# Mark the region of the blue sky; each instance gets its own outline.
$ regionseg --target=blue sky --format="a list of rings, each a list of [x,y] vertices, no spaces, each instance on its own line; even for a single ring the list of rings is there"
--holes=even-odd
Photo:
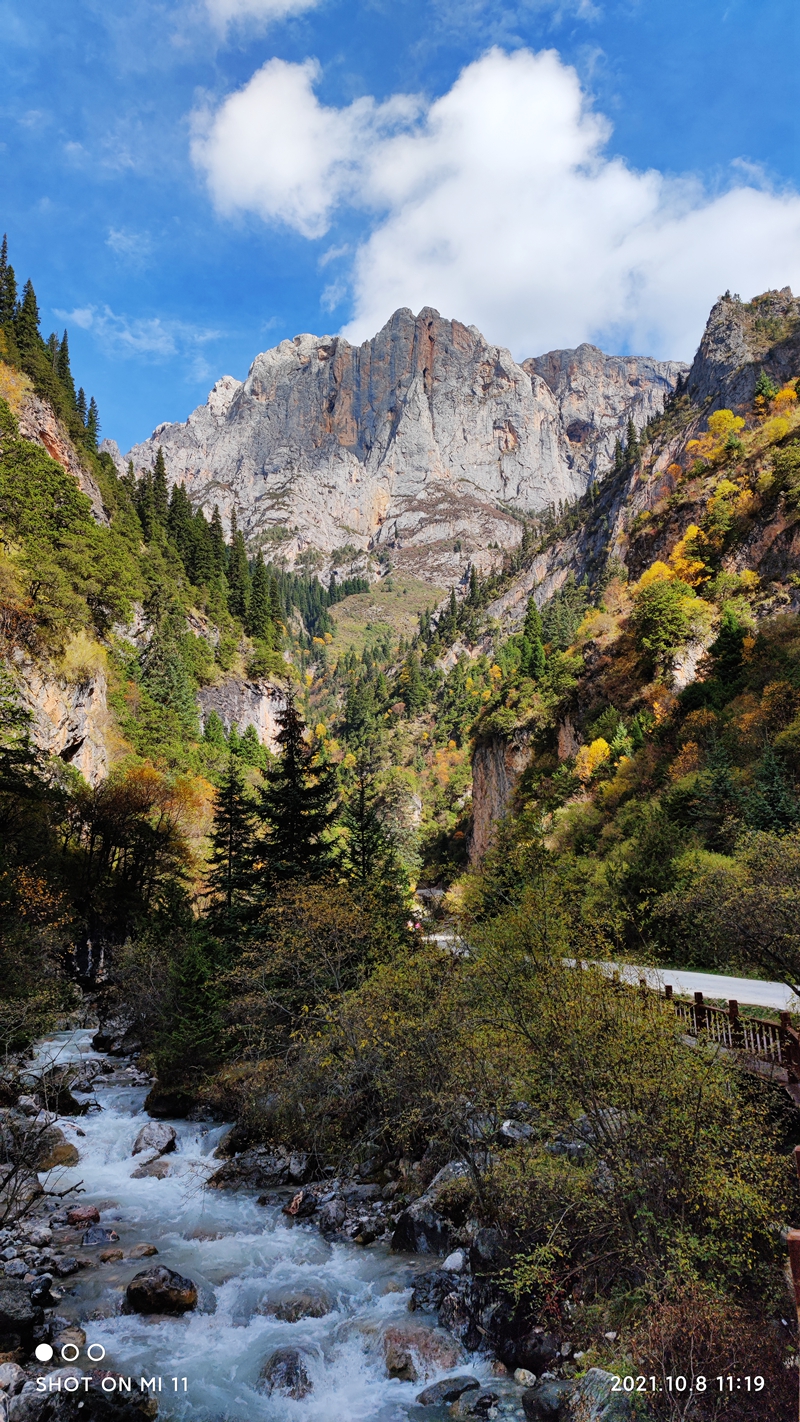
[[[800,283],[800,152],[795,87],[799,25],[795,0],[700,0],[495,4],[488,0],[180,0],[70,0],[0,3],[0,218],[19,279],[34,278],[45,332],[68,325],[76,377],[98,400],[104,432],[125,449],[163,420],[183,419],[224,372],[243,378],[255,353],[303,330],[370,336],[398,305],[432,305],[479,328],[520,357],[587,339],[614,350],[690,357],[709,305],[727,287],[749,297],[768,286]]]

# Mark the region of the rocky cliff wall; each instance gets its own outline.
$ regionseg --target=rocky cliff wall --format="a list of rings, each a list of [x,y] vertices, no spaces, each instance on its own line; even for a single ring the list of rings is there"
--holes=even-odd
[[[491,845],[497,824],[509,810],[520,777],[529,764],[531,755],[530,740],[523,732],[509,738],[495,737],[477,745],[473,759],[473,817],[469,843],[470,862],[474,865],[480,863]]]
[[[590,345],[517,364],[505,349],[490,345],[479,332],[426,308],[417,316],[400,309],[376,337],[355,348],[342,338],[302,335],[256,357],[244,384],[225,376],[184,424],[164,424],[128,454],[137,468],[152,467],[159,446],[163,447],[170,481],[183,481],[192,500],[210,510],[215,502],[228,517],[234,507],[251,543],[269,536],[290,564],[311,547],[326,557],[342,546],[389,555],[394,565],[434,581],[453,581],[470,561],[487,567],[495,556],[489,546],[513,547],[521,537],[519,514],[575,497],[609,457],[630,416],[640,426],[663,401],[683,368],[678,363],[608,357]]]
[[[107,776],[109,766],[109,739],[113,726],[113,719],[107,705],[107,685],[103,672],[98,670],[78,682],[47,676],[41,667],[27,660],[17,659],[15,668],[19,681],[21,703],[32,713],[32,737],[40,749],[74,766],[93,787]]]
[[[227,732],[235,725],[241,734],[251,725],[255,727],[260,742],[274,751],[277,747],[277,714],[284,703],[284,696],[280,688],[264,682],[248,681],[231,677],[216,685],[202,688],[198,697],[203,726],[212,710],[217,712]]]
[[[25,395],[17,412],[20,434],[25,438],[38,444],[75,479],[82,491],[91,501],[93,514],[98,523],[108,524],[99,489],[93,477],[85,467],[65,428],[50,406],[37,395],[31,393]]]
[[[710,413],[714,408],[734,408],[752,401],[758,376],[763,369],[779,386],[794,375],[800,363],[800,300],[794,297],[790,287],[777,291],[769,291],[747,303],[727,292],[713,307],[703,336],[688,377],[688,390],[693,399]]]

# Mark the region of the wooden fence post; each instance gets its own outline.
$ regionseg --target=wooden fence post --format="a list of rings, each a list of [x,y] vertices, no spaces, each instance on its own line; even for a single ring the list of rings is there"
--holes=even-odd
[[[694,1009],[695,1029],[697,1036],[705,1028],[706,1022],[706,1017],[703,993],[697,990],[694,995]]]
[[[738,1000],[729,1000],[728,1008],[731,1031],[731,1042],[733,1047],[737,1048],[741,1047],[743,1040],[743,1033],[739,1011]]]

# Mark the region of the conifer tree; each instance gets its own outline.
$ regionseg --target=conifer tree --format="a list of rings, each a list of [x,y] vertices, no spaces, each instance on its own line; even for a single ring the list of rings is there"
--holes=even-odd
[[[545,654],[542,639],[542,619],[532,593],[529,600],[523,627],[520,669],[523,675],[538,680],[545,671]]]
[[[98,437],[100,429],[98,407],[94,395],[90,399],[86,422],[87,438],[87,442],[89,446],[93,451],[97,451]]]
[[[157,524],[153,494],[153,481],[151,471],[144,470],[137,484],[136,506],[142,528],[144,541],[149,544],[155,536]]]
[[[271,880],[320,877],[331,864],[332,852],[325,835],[335,816],[332,804],[335,795],[333,773],[313,767],[313,750],[304,737],[305,727],[292,692],[288,690],[285,704],[276,717],[279,728],[276,739],[281,751],[279,759],[266,770],[258,808],[258,812],[266,831],[265,855],[267,877]]]
[[[33,285],[30,279],[25,283],[22,301],[15,311],[14,322],[15,336],[20,353],[23,357],[33,355],[42,344],[39,328],[39,309]]]
[[[193,518],[189,532],[190,559],[189,570],[191,581],[197,586],[210,585],[215,577],[215,562],[210,528],[201,509],[198,509]]]
[[[244,537],[238,526],[234,509],[231,521],[231,541],[228,553],[227,575],[229,591],[228,602],[231,614],[246,622],[250,592],[250,576]]]
[[[271,641],[272,619],[270,577],[264,562],[262,553],[259,549],[254,566],[249,602],[247,631],[251,637],[265,641]]]
[[[8,264],[8,248],[6,235],[4,234],[0,248],[0,326],[4,326],[13,322],[17,305],[17,289],[14,268]]]
[[[212,555],[214,564],[214,570],[216,574],[224,574],[226,570],[227,552],[223,527],[218,506],[214,505],[210,527]]]
[[[65,328],[58,350],[54,364],[55,372],[68,395],[70,402],[74,405],[76,401],[76,395],[73,377],[71,370],[68,337],[68,333]],[[84,423],[86,422],[85,415],[86,403],[84,394],[83,401],[83,413],[82,418]]]
[[[189,560],[193,544],[193,515],[191,505],[183,484],[177,480],[171,491],[166,524],[168,536],[178,549],[185,563]]]
[[[367,760],[362,757],[357,766],[355,789],[343,808],[342,820],[347,836],[343,858],[344,866],[350,876],[363,884],[371,883],[377,887],[381,881],[396,884],[400,871],[394,846],[382,823],[375,800]]]
[[[211,849],[208,882],[210,893],[208,916],[214,930],[222,936],[229,936],[241,922],[251,901],[257,824],[253,802],[247,794],[241,766],[235,755],[230,755],[227,768],[217,795],[212,829],[210,835]]]
[[[77,412],[82,424],[85,426],[87,421],[87,406],[85,394],[83,387],[80,387],[77,393],[75,404]]]
[[[169,494],[163,449],[159,447],[153,469],[152,480],[152,493],[154,517],[160,528],[166,528],[169,506]]]

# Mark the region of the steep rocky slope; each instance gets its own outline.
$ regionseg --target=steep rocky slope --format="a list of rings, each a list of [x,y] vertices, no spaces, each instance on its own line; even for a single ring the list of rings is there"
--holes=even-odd
[[[376,337],[357,348],[340,338],[302,335],[256,357],[244,384],[225,376],[184,424],[163,425],[128,454],[137,469],[152,467],[159,447],[163,447],[169,478],[183,481],[191,499],[230,515],[234,508],[251,544],[265,540],[291,562],[314,549],[326,564],[338,549],[338,562],[369,551],[389,556],[392,564],[431,581],[453,582],[470,562],[485,568],[496,559],[492,546],[513,547],[521,536],[519,515],[575,499],[610,461],[616,439],[624,434],[630,418],[639,429],[661,406],[685,368],[678,363],[607,356],[589,345],[517,364],[505,349],[490,345],[479,332],[426,308],[417,315],[399,309]]]

